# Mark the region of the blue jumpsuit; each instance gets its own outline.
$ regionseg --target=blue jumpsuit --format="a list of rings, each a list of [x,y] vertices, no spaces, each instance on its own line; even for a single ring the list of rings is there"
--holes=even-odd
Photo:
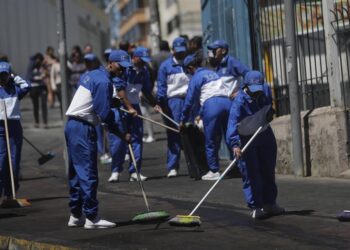
[[[19,188],[18,177],[20,169],[21,151],[22,146],[23,134],[20,118],[21,118],[20,111],[20,100],[30,91],[30,84],[18,76],[14,77],[11,77],[8,84],[4,87],[0,86],[0,100],[6,104],[8,124],[12,163],[16,190]],[[6,138],[4,120],[3,104],[1,102],[0,106],[0,181],[0,196],[1,198],[3,191],[5,196],[12,197],[11,185]]]
[[[200,115],[203,121],[206,144],[206,153],[209,169],[214,173],[219,171],[219,162],[218,151],[220,144],[222,133],[226,133],[229,111],[230,113],[231,102],[228,96],[228,91],[224,85],[218,74],[211,70],[204,68],[198,68],[190,81],[188,90],[183,108],[181,119],[182,122],[187,122],[190,116],[190,112],[194,104],[199,102],[201,107]]]
[[[243,190],[248,207],[253,209],[262,208],[266,205],[275,205],[277,196],[277,187],[275,183],[275,171],[277,151],[277,147],[274,134],[269,124],[266,129],[258,135],[242,156],[238,163],[238,166],[242,175],[243,185]],[[238,132],[239,123],[248,116],[253,115],[266,105],[270,105],[272,100],[270,87],[265,83],[263,87],[265,96],[259,104],[241,89],[233,102],[231,107],[226,138],[227,142],[230,146],[231,149],[238,147],[243,148],[250,138],[250,136],[241,136]]]
[[[98,212],[97,190],[98,182],[97,159],[97,136],[95,126],[102,122],[106,123],[110,131],[119,132],[118,128],[114,121],[114,114],[110,107],[113,90],[112,84],[106,72],[100,69],[96,69],[88,72],[83,75],[79,81],[79,86],[66,113],[69,118],[65,128],[65,134],[68,153],[69,165],[70,205],[71,213],[74,217],[79,218],[83,211],[89,220],[94,220]]]
[[[178,63],[174,57],[170,57],[162,63],[160,67],[158,72],[157,89],[157,97],[156,95],[157,102],[162,108],[162,109],[170,112],[167,114],[177,122],[180,122],[181,115],[183,107],[185,97],[187,92],[189,81],[189,76],[184,73],[182,66]],[[168,171],[174,169],[179,170],[179,162],[181,154],[181,142],[180,135],[167,129],[167,140],[168,144],[167,159],[167,167]],[[167,125],[175,128],[174,124],[170,122],[165,118],[164,121]]]
[[[142,115],[140,108],[140,100],[139,96],[140,92],[151,94],[152,89],[149,72],[146,67],[145,67],[137,71],[134,69],[129,69],[126,73],[126,81],[117,77],[113,78],[113,84],[116,90],[116,91],[125,90],[126,92],[127,98],[139,115]],[[134,152],[138,170],[141,170],[142,160],[142,154],[143,144],[142,140],[143,134],[143,122],[140,118],[134,117],[119,110],[114,110],[116,120],[123,131],[130,133],[132,147]],[[114,135],[110,134],[109,136],[110,144],[110,149],[112,157],[112,172],[117,172],[119,173],[123,171],[123,165],[127,148],[126,143]],[[135,172],[133,163],[130,161],[128,170],[130,174]],[[124,122],[121,122],[123,118]]]
[[[243,64],[237,59],[229,55],[226,55],[222,60],[218,66],[217,65],[216,72],[218,73],[222,80],[225,86],[229,89],[229,93],[235,92],[239,90],[240,87],[239,82],[239,77],[244,77],[246,73],[250,71],[250,70],[247,66]]]

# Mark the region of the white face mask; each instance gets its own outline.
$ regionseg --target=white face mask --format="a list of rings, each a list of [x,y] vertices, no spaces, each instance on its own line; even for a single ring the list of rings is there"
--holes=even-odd
[[[214,50],[208,50],[208,57],[210,58],[214,58],[215,57],[213,51]]]

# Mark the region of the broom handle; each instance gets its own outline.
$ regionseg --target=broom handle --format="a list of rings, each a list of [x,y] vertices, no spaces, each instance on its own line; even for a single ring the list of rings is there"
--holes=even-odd
[[[170,121],[178,127],[179,127],[179,123],[174,120],[167,115],[163,112],[162,111],[158,111],[158,112]]]
[[[24,136],[23,135],[23,139],[31,146],[33,146],[31,147],[41,155],[44,156],[44,154],[34,145]]]
[[[149,213],[150,211],[149,204],[147,199],[146,194],[144,190],[142,182],[140,176],[140,174],[137,168],[136,161],[132,147],[132,146],[129,142],[128,147],[129,145],[129,150],[133,163],[137,176],[138,181],[142,192],[143,197],[146,207],[148,211]]]
[[[6,102],[4,101],[2,102],[4,109],[4,117],[5,131],[7,148],[9,165],[10,171],[11,184],[12,192],[13,199],[16,199],[15,189],[14,180],[13,170],[12,163],[11,150],[9,138],[8,124],[7,117]]]
[[[204,196],[197,205],[191,212],[188,216],[192,216],[203,202],[211,192],[216,186],[223,178],[227,173],[234,165],[235,164],[237,159],[235,158],[225,170],[218,179]],[[244,152],[252,142],[259,133],[262,130],[263,126],[260,126],[247,143],[243,148],[242,151],[242,155]]]
[[[137,115],[138,117],[142,119],[146,120],[150,122],[158,125],[167,129],[174,131],[174,132],[179,133],[179,130],[177,130],[173,128],[158,122],[151,119],[138,114]],[[119,109],[127,113],[131,113],[127,110],[122,108]]]

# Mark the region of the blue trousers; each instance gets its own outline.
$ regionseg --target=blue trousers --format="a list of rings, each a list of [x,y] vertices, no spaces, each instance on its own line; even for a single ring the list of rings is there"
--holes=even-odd
[[[275,183],[275,171],[277,151],[277,147],[275,137],[271,128],[269,128],[257,136],[255,139],[242,156],[242,157],[238,165],[242,175],[243,185],[243,190],[248,207],[253,208],[261,208],[265,205],[275,205],[277,196],[277,187]],[[249,137],[241,137],[242,147],[249,141]]]
[[[69,167],[69,173],[70,199],[69,205],[72,213],[75,217],[81,217],[82,210],[88,219],[93,220],[97,216],[98,210],[97,192],[98,182],[97,157],[97,134],[94,126],[86,122],[70,118],[65,127],[65,134],[68,153]]]
[[[205,141],[206,155],[209,169],[213,172],[219,171],[219,162],[218,151],[220,147],[221,138],[223,133],[226,133],[228,120],[230,109],[232,102],[226,97],[212,97],[204,102],[202,110],[201,115],[203,122],[204,129],[205,135]]]
[[[23,133],[21,124],[19,120],[8,120],[9,137],[11,154],[11,158],[14,175],[15,191],[17,191],[19,187],[18,178],[20,169],[21,151],[22,147]],[[4,195],[8,197],[12,197],[12,191],[10,175],[9,167],[8,154],[6,140],[4,121],[0,121],[0,198],[4,192]]]
[[[118,124],[121,131],[128,131],[131,135],[131,143],[135,156],[137,167],[139,171],[141,170],[142,160],[142,156],[143,144],[142,140],[143,134],[143,121],[139,118],[131,116],[123,112],[118,110],[114,110],[115,114],[115,118]],[[123,171],[123,167],[124,161],[128,146],[125,142],[118,137],[111,133],[109,133],[110,152],[112,157],[111,171],[119,173]],[[131,159],[128,170],[130,174],[135,172],[135,169]],[[141,115],[140,105],[133,105],[134,109]]]
[[[100,124],[95,127],[97,135],[97,146],[98,154],[102,154],[104,153],[104,149],[103,145],[104,143],[104,139],[103,135],[104,131],[103,131],[104,129],[102,125]]]

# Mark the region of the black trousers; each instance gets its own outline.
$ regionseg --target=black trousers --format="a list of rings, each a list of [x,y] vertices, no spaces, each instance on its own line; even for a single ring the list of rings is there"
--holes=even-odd
[[[37,87],[32,87],[30,92],[30,96],[32,100],[33,106],[33,111],[34,115],[35,123],[39,124],[39,102],[41,102],[40,108],[41,107],[42,120],[44,124],[47,124],[48,117],[47,100],[47,90],[46,86],[35,86]]]

